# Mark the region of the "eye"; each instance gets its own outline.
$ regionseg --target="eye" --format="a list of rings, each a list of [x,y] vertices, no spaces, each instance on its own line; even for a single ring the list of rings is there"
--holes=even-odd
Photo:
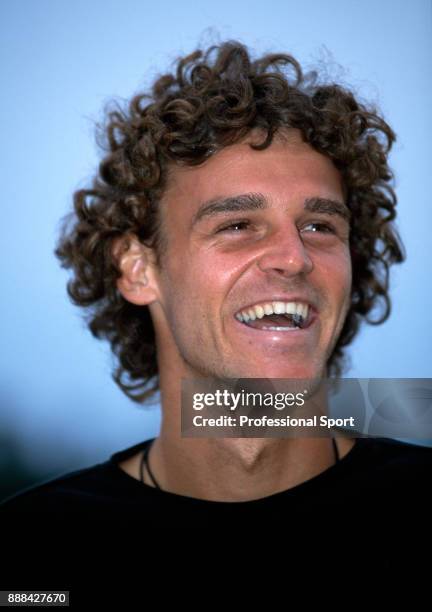
[[[316,222],[311,222],[304,227],[302,231],[306,228],[311,227],[313,227],[312,232],[313,233],[317,232],[322,233],[336,234],[336,231],[334,227],[326,223]]]
[[[250,222],[248,221],[237,221],[221,227],[215,232],[218,233],[225,232],[238,233],[243,230],[248,228],[250,226]]]

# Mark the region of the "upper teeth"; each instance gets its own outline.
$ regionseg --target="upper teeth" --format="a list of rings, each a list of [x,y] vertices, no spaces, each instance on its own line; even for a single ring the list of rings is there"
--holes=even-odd
[[[268,302],[253,306],[249,308],[240,311],[235,315],[238,320],[246,322],[250,320],[260,319],[264,317],[264,315],[281,314],[296,314],[301,316],[303,320],[307,319],[309,311],[309,305],[301,302],[285,302],[275,301],[273,302]]]

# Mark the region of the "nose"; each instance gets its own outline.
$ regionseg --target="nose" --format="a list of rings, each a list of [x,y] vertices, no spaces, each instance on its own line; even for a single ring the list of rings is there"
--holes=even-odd
[[[258,259],[258,266],[263,272],[272,274],[280,277],[289,278],[301,275],[307,275],[313,270],[314,264],[304,244],[297,228],[294,224],[289,226],[285,225],[277,233],[270,236]]]

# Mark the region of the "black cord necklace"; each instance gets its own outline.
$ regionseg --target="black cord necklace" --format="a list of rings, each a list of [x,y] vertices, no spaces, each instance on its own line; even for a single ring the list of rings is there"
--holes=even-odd
[[[144,483],[144,467],[145,467],[150,478],[153,484],[157,489],[161,490],[161,488],[156,480],[150,467],[148,458],[149,452],[153,442],[150,442],[144,450],[141,461],[140,468],[140,478],[142,483]]]
[[[333,439],[332,437],[332,442],[334,453],[335,459],[335,463],[337,463],[340,461],[339,450],[334,437]]]
[[[144,482],[144,468],[146,469],[151,481],[156,489],[162,490],[155,477],[150,467],[148,458],[150,449],[153,442],[149,442],[144,450],[141,461],[140,466],[140,479],[143,484]],[[334,453],[335,459],[335,463],[339,463],[340,459],[338,447],[336,443],[335,438],[332,438],[332,442]]]

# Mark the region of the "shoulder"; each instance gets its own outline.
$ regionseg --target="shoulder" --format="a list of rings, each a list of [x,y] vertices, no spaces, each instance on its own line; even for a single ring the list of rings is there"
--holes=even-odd
[[[82,469],[73,471],[43,482],[25,489],[3,501],[0,505],[0,514],[24,512],[30,511],[44,513],[51,511],[75,511],[83,505],[83,500],[94,498],[98,491],[102,492],[105,485],[105,464],[98,464]]]
[[[352,477],[351,484],[362,494],[367,492],[388,503],[392,500],[399,503],[411,502],[420,504],[429,494],[432,469],[432,448],[394,439],[384,438],[359,438],[357,452],[352,462],[352,471],[347,472],[347,477]]]
[[[428,446],[420,445],[410,442],[387,438],[370,438],[366,440],[370,450],[371,457],[378,460],[377,468],[381,465],[389,468],[393,467],[396,469],[402,468],[411,469],[415,467],[418,468],[430,469],[432,466],[432,447]]]
[[[42,513],[75,513],[81,511],[89,514],[95,510],[99,515],[116,506],[122,505],[135,498],[138,493],[142,493],[141,488],[136,488],[136,483],[131,476],[127,476],[125,471],[119,468],[120,463],[132,457],[149,443],[149,440],[139,443],[115,453],[108,459],[92,466],[72,471],[28,488],[3,501],[0,505],[0,514],[15,514],[23,512]]]

